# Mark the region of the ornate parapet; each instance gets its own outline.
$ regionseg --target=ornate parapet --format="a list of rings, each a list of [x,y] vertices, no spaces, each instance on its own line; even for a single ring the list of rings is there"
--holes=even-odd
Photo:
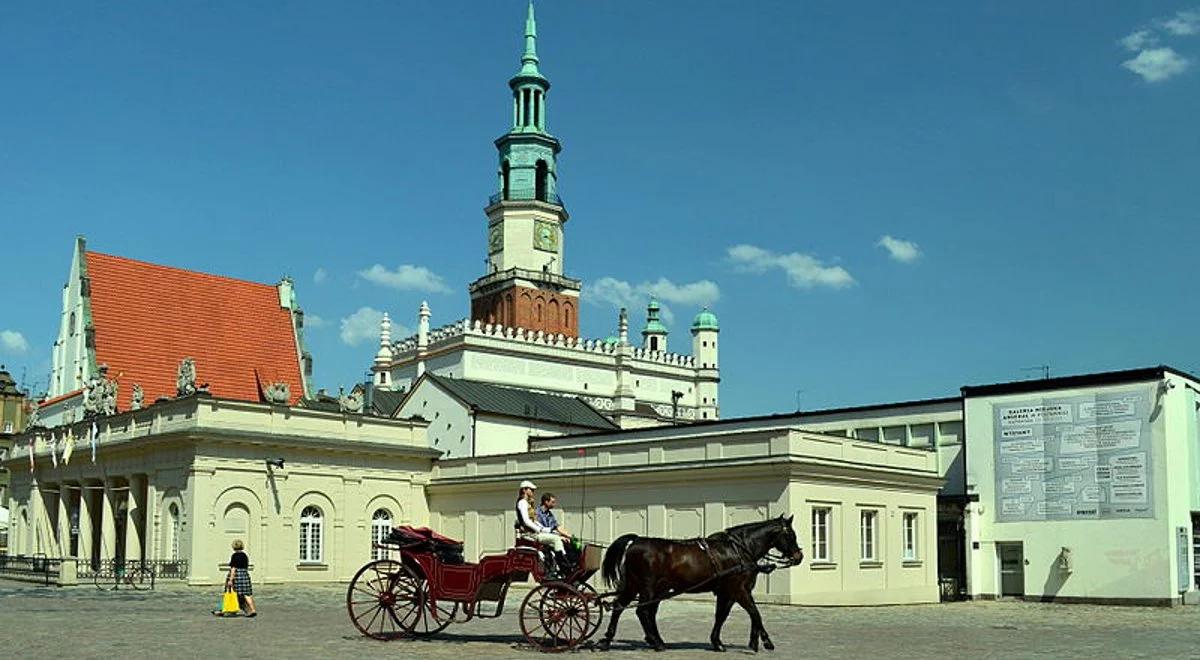
[[[692,368],[696,368],[696,360],[694,356],[660,351],[653,351],[638,347],[633,348],[633,359],[638,361],[649,362],[659,364]]]
[[[431,330],[429,334],[429,349],[431,350],[442,344],[450,342],[464,336],[483,337],[508,341],[590,353],[611,355],[616,353],[618,345],[601,340],[567,336],[561,333],[549,333],[539,330],[535,331],[522,328],[462,319],[454,323]],[[393,355],[395,360],[403,360],[415,354],[417,347],[417,339],[415,335],[396,342],[393,346]]]

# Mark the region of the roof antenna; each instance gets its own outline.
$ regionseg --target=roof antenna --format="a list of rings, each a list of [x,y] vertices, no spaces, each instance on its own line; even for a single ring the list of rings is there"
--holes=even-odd
[[[1019,369],[1021,372],[1030,373],[1040,371],[1043,380],[1048,380],[1050,377],[1050,365],[1037,365],[1039,366],[1028,367]]]

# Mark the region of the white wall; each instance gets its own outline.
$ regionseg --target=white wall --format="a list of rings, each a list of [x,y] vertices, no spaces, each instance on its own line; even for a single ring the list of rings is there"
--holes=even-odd
[[[1179,526],[1190,527],[1190,494],[1186,440],[1195,421],[1191,393],[1179,386],[1160,397],[1155,382],[1149,382],[971,397],[966,399],[967,473],[968,488],[980,499],[970,507],[971,540],[977,540],[980,548],[968,551],[969,586],[973,597],[990,597],[1000,593],[997,542],[1022,542],[1025,559],[1024,588],[1026,596],[1071,599],[1167,601],[1178,597],[1174,529]],[[993,416],[998,407],[1041,397],[1067,397],[1094,393],[1118,393],[1145,396],[1158,407],[1149,420],[1151,444],[1150,475],[1154,518],[1062,520],[997,522]],[[1072,548],[1073,571],[1068,574],[1055,567],[1063,547]]]

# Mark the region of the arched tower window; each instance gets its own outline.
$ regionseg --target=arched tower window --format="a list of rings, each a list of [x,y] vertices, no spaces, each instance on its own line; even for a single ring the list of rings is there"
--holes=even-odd
[[[506,159],[502,162],[501,169],[501,178],[502,194],[501,199],[506,200],[510,198],[510,162]]]
[[[547,201],[547,190],[548,166],[545,160],[538,160],[536,164],[535,183],[535,199],[539,201]]]
[[[573,311],[573,306],[569,303],[564,303],[563,310],[563,327],[566,332],[570,332],[573,327],[572,323]]]
[[[392,515],[387,509],[378,509],[373,513],[371,524],[371,535],[372,543],[371,556],[372,560],[384,559],[387,555],[387,548],[375,547],[381,543],[390,535],[392,527]]]

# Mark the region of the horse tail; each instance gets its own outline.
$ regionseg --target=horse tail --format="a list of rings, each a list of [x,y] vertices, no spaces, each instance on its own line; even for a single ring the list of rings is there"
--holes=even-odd
[[[602,577],[608,586],[618,586],[624,577],[623,562],[624,556],[628,547],[637,538],[637,534],[626,534],[615,540],[608,549],[605,554],[602,565]]]

